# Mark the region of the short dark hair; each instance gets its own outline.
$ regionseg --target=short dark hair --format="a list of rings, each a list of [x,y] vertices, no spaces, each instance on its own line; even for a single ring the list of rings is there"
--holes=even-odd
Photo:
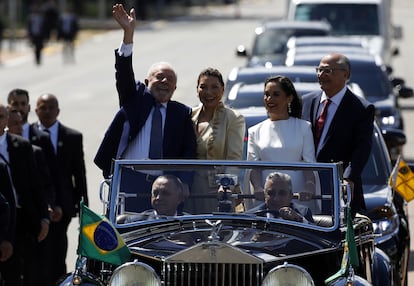
[[[166,179],[173,182],[174,183],[176,187],[179,191],[182,196],[184,196],[185,192],[183,184],[181,180],[177,177],[171,174],[164,174],[166,175],[162,175],[158,176],[154,182],[159,179],[162,178]]]
[[[222,86],[224,87],[224,81],[221,72],[217,69],[209,67],[201,71],[198,77],[197,83],[197,87],[200,81],[201,77],[206,76],[212,76],[217,78]]]
[[[289,186],[289,191],[292,192],[292,184],[290,175],[286,174],[287,173],[276,172],[272,172],[266,177],[266,181],[270,180],[271,181],[275,183],[279,181],[280,182],[286,182]]]
[[[22,95],[26,97],[26,98],[29,103],[29,94],[27,90],[17,88],[12,90],[11,90],[8,95],[7,100],[8,104],[12,103],[11,102],[11,97],[16,95],[18,96]]]

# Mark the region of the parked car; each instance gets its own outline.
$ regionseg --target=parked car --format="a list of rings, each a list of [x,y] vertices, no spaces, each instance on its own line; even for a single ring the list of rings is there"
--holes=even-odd
[[[399,194],[388,185],[388,180],[393,166],[393,162],[390,158],[388,149],[392,150],[400,148],[406,143],[406,138],[404,133],[400,130],[395,129],[381,130],[379,126],[375,124],[372,149],[368,162],[363,171],[362,176],[364,195],[367,209],[365,213],[372,221],[376,236],[375,241],[375,245],[384,251],[390,257],[394,280],[394,285],[407,285],[408,262],[410,250],[410,238],[407,203]],[[237,110],[245,116],[246,126],[245,145],[244,149],[246,158],[248,136],[247,129],[252,126],[266,119],[267,115],[264,107],[252,107]]]
[[[264,92],[264,82],[259,83],[255,84],[246,84],[242,82],[234,85],[230,91],[227,97],[225,97],[224,102],[227,106],[237,109],[253,107],[260,107],[264,106],[264,100],[263,102]],[[315,82],[300,82],[293,82],[295,89],[299,96],[303,96],[305,94],[316,91],[321,90],[319,83]],[[350,82],[347,86],[356,94],[363,97],[364,93],[358,84]]]
[[[249,58],[248,59],[246,66],[252,67],[253,66],[268,66],[284,64],[286,52],[286,44],[290,37],[313,36],[324,36],[329,34],[330,28],[328,23],[316,21],[272,21],[270,22],[266,22],[255,28],[254,39],[252,48],[249,50],[243,45],[238,45],[236,55]]]
[[[84,256],[79,259],[75,272],[68,275],[59,285],[175,285],[179,286],[206,285],[218,286],[247,285],[251,286],[284,285],[325,285],[324,281],[341,268],[344,249],[352,249],[355,241],[355,260],[347,273],[327,285],[344,285],[346,281],[355,285],[391,285],[389,259],[385,253],[375,246],[371,219],[359,214],[352,220],[347,211],[351,194],[350,188],[346,189],[342,176],[340,163],[304,163],[290,164],[270,162],[181,160],[120,160],[114,162],[114,175],[108,183],[110,189],[100,188],[106,217],[120,234],[131,253],[130,259],[123,260],[119,266]],[[179,216],[160,216],[147,220],[135,220],[126,203],[133,194],[149,199],[149,193],[125,194],[121,188],[123,173],[132,171],[144,173],[154,171],[172,174],[201,172],[210,175],[215,188],[223,191],[196,197],[191,195],[194,185],[190,186],[190,197],[203,202],[208,198],[216,200],[216,207],[209,212],[186,214]],[[298,172],[311,171],[321,182],[317,186],[313,200],[326,202],[329,206],[326,213],[315,210],[311,218],[314,222],[283,219],[282,212],[268,210],[255,212],[247,208],[242,212],[234,212],[232,206],[235,199],[253,200],[252,192],[248,178],[252,169],[267,172]],[[110,232],[91,232],[89,224],[82,227],[81,233],[89,233],[91,240],[111,242],[106,239]],[[346,243],[347,220],[356,238]],[[137,192],[142,191],[136,184]]]
[[[290,0],[288,4],[286,20],[307,21],[312,20],[325,21],[331,25],[331,34],[335,36],[360,36],[367,40],[370,52],[378,56],[383,59],[386,65],[392,66],[392,57],[399,54],[399,51],[395,40],[402,38],[402,28],[396,26],[392,23],[391,10],[391,0]]]
[[[386,68],[379,59],[372,55],[355,53],[344,53],[349,59],[351,63],[351,76],[350,81],[354,82],[360,85],[367,100],[371,102],[375,105],[377,112],[377,118],[382,129],[393,128],[404,130],[404,123],[399,104],[399,99],[413,96],[413,89],[405,86],[403,79],[398,79],[398,86],[393,86],[393,81],[391,80]],[[287,64],[300,66],[307,65],[315,67],[319,65],[320,59],[328,53],[324,52],[318,53],[321,49],[314,47],[313,52],[309,51],[305,53],[297,53],[290,58],[287,58]]]
[[[305,36],[301,37],[291,37],[287,44],[287,49],[292,49],[305,46],[334,46],[355,47],[362,47],[368,50],[368,45],[367,40],[363,38],[358,36],[316,36],[310,37]]]
[[[281,66],[275,66],[270,68],[262,67],[237,67],[232,69],[229,74],[226,82],[225,89],[225,96],[228,96],[230,91],[236,83],[253,84],[264,83],[266,79],[270,76],[275,75],[283,75],[289,77],[292,81],[297,82],[306,82],[313,83],[317,82],[317,75],[315,71],[315,67],[305,66],[296,66],[288,67],[283,65]]]

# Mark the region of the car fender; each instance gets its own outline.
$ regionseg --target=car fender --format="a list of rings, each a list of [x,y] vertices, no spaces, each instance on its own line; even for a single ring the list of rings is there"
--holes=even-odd
[[[70,273],[69,273],[64,277],[61,280],[57,285],[60,286],[79,286],[77,285],[84,286],[103,286],[103,284],[97,279],[96,279],[90,275],[84,274],[78,275],[78,276],[81,280],[80,284],[75,284],[73,283],[75,276],[74,272]]]
[[[388,256],[385,252],[380,249],[376,247],[375,250],[373,258],[373,273],[375,273],[375,275],[373,275],[373,285],[382,286],[388,286],[392,285],[393,277],[392,264]]]

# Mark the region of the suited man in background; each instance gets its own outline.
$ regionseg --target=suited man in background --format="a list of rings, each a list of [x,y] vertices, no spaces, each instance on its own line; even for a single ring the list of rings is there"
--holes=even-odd
[[[38,128],[38,124],[30,124],[27,119],[31,109],[29,93],[26,89],[15,88],[9,92],[7,99],[9,109],[17,111],[20,113],[22,121],[22,130],[20,135],[29,140],[32,144],[40,147],[43,151],[51,179],[52,187],[47,197],[47,202],[49,207],[50,217],[51,221],[59,221],[62,216],[62,210],[60,206],[56,204],[56,192],[59,192],[61,187],[61,174],[59,174],[57,159],[49,134]]]
[[[57,158],[59,173],[61,177],[61,189],[56,192],[56,204],[62,208],[62,218],[58,221],[51,223],[48,241],[51,245],[51,257],[48,259],[50,264],[48,268],[53,278],[54,283],[61,275],[66,274],[66,257],[68,244],[67,237],[67,230],[72,218],[79,214],[79,208],[81,199],[88,205],[86,174],[83,147],[83,135],[78,131],[68,127],[59,122],[57,118],[59,114],[59,105],[56,96],[49,94],[43,94],[38,98],[35,111],[39,120],[36,124],[37,128],[48,132]]]
[[[0,104],[0,148],[1,160],[7,165],[12,185],[13,195],[6,199],[16,206],[16,226],[14,236],[14,248],[13,255],[6,261],[0,264],[0,268],[6,285],[31,285],[34,283],[32,277],[30,277],[31,270],[30,263],[33,253],[35,242],[43,240],[48,233],[48,222],[42,219],[38,204],[34,203],[38,200],[39,190],[36,181],[36,166],[32,146],[29,141],[17,135],[6,132],[5,128],[8,122],[8,109],[2,104]]]
[[[113,159],[194,159],[196,155],[196,140],[191,118],[191,108],[171,99],[177,85],[177,76],[170,64],[163,62],[153,64],[148,71],[148,75],[144,82],[135,82],[134,73],[132,67],[132,58],[133,38],[135,27],[135,12],[132,8],[129,16],[121,4],[115,4],[113,8],[113,16],[124,31],[123,41],[119,49],[115,50],[116,62],[116,84],[121,108],[116,115],[108,129],[95,157],[95,163],[103,172],[104,177],[110,177]],[[144,190],[149,194],[153,182],[158,174],[149,174],[134,172],[130,177],[141,176]],[[155,130],[152,116],[161,112],[161,125],[158,129],[160,142],[155,144],[150,133]],[[150,201],[146,200],[141,207],[140,211],[150,208]],[[192,182],[190,178],[184,175],[179,177],[186,183]],[[153,149],[159,154],[153,155]],[[124,181],[131,181],[126,177]]]
[[[353,194],[351,204],[352,213],[354,214],[365,209],[365,204],[363,194],[361,174],[368,159],[371,150],[375,107],[364,99],[351,92],[346,86],[351,74],[351,65],[348,58],[342,54],[332,53],[322,58],[317,69],[318,80],[322,90],[321,92],[314,92],[303,97],[303,118],[311,122],[315,140],[316,158],[318,162],[343,162],[344,172],[344,177],[350,185]],[[323,112],[323,107],[325,103],[330,101],[326,109],[327,110],[326,117],[323,124],[318,123],[318,119]]]
[[[36,189],[39,190],[35,197],[38,208],[42,219],[50,224],[50,220],[57,221],[51,210],[51,202],[54,202],[55,198],[55,190],[53,185],[50,171],[42,148],[36,145],[32,144],[33,152],[35,158],[36,168],[36,181],[32,183],[37,185]],[[50,251],[48,243],[48,240],[40,239],[35,242],[32,262],[29,264],[32,270],[32,277],[36,277],[41,281],[44,286],[53,285],[53,281],[51,281],[48,269],[47,270],[48,264],[46,253]],[[16,109],[9,108],[8,132],[12,134],[22,135],[23,127],[21,114]],[[48,141],[50,142],[49,138],[47,137]]]

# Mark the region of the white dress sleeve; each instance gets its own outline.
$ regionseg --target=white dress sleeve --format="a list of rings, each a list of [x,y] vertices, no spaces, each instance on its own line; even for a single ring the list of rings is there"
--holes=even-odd
[[[316,162],[315,151],[314,140],[310,122],[303,120],[305,124],[303,124],[302,132],[304,137],[303,142],[302,160],[305,162]]]

